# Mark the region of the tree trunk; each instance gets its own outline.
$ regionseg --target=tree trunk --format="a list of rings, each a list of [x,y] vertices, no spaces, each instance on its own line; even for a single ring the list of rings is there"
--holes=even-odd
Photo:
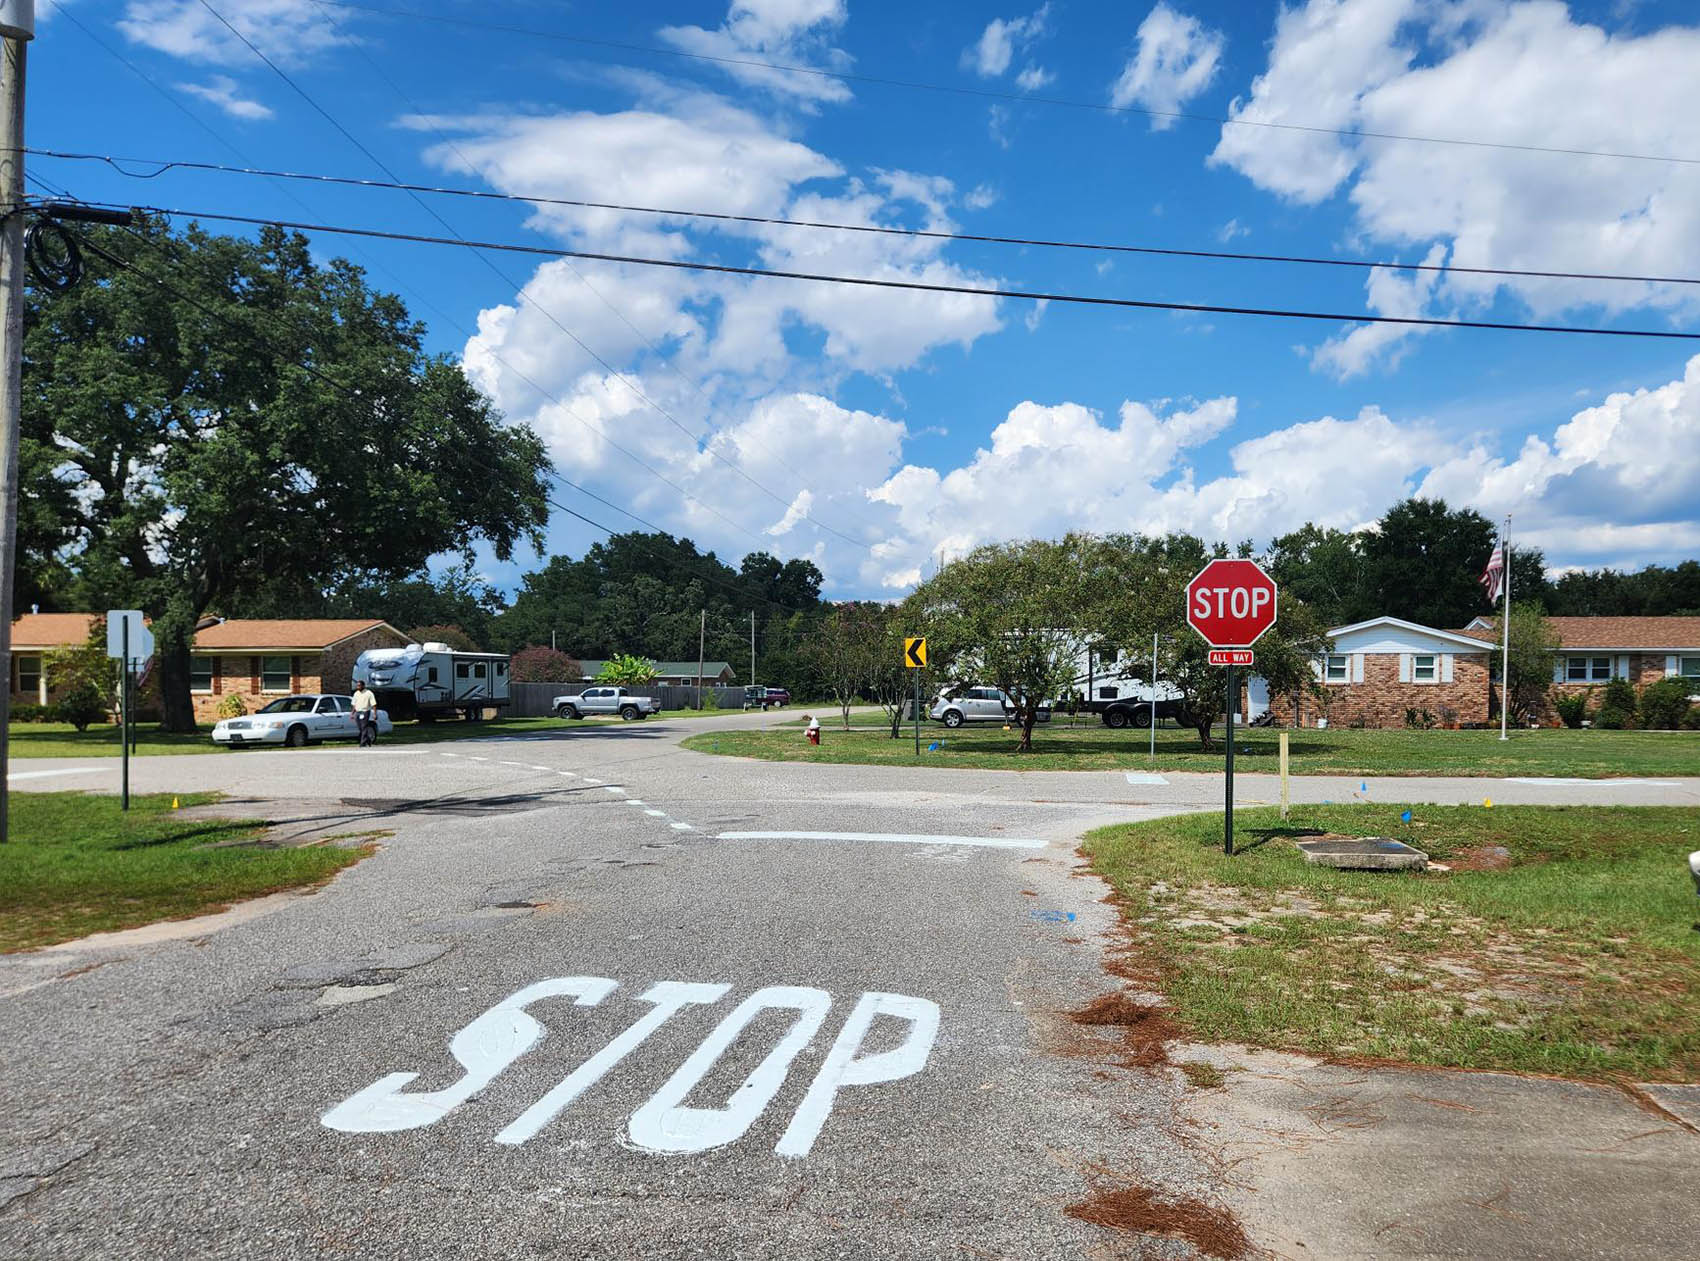
[[[1018,751],[1023,753],[1030,752],[1032,748],[1032,733],[1036,718],[1036,707],[1028,706],[1018,711],[1018,718],[1021,725],[1021,734]]]
[[[1202,750],[1210,751],[1215,747],[1212,740],[1211,733],[1213,718],[1208,713],[1209,706],[1199,706],[1193,712],[1193,723],[1199,734]],[[1206,711],[1200,714],[1199,710]]]
[[[169,732],[191,733],[197,730],[191,691],[190,650],[187,639],[181,639],[169,645],[162,640],[156,641],[155,663],[159,673],[159,686],[162,710],[162,729]]]

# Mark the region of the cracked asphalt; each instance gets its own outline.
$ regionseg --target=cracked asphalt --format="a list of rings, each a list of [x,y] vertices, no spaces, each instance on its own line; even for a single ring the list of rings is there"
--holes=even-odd
[[[1219,1151],[1198,1140],[1179,1073],[1117,1067],[1113,1047],[1066,1015],[1119,983],[1102,970],[1115,915],[1073,851],[1090,826],[1217,805],[1220,780],[1196,775],[1137,785],[1118,773],[1062,775],[771,764],[706,757],[676,747],[691,732],[774,720],[736,714],[722,719],[571,728],[540,738],[139,759],[131,767],[135,791],[227,791],[229,812],[274,819],[280,835],[307,838],[386,828],[381,851],[311,896],[281,895],[215,924],[168,925],[0,959],[0,1257],[299,1257],[1192,1256],[1188,1243],[1089,1226],[1064,1212],[1097,1185],[1140,1184],[1167,1199],[1225,1199]],[[1476,800],[1483,781],[1407,781],[1382,799]],[[1700,803],[1700,783],[1616,790],[1618,797]],[[19,787],[113,789],[117,766]],[[722,833],[871,833],[892,841],[723,837]],[[1495,800],[1551,799],[1571,789],[1493,783]],[[1339,787],[1302,779],[1297,790],[1321,798]],[[1245,776],[1241,801],[1274,794]]]

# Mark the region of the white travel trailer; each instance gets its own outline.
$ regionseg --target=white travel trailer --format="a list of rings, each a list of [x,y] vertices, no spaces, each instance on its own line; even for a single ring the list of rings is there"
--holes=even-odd
[[[430,721],[459,712],[469,720],[482,719],[485,709],[506,707],[510,700],[510,658],[505,654],[457,652],[444,643],[433,642],[398,648],[369,649],[358,656],[352,672],[353,681],[365,683],[376,694],[379,705],[394,718]]]

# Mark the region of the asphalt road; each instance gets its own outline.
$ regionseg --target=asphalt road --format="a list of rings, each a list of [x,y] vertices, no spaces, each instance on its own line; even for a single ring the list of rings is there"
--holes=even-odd
[[[1120,1066],[1114,1045],[1067,1014],[1122,984],[1103,971],[1114,913],[1072,852],[1082,831],[1102,823],[1220,806],[1218,777],[1030,774],[755,763],[682,752],[676,741],[705,727],[774,721],[756,716],[567,729],[544,738],[139,759],[131,765],[135,791],[222,790],[290,835],[389,829],[382,851],[312,896],[288,896],[222,930],[123,935],[0,960],[0,1257],[1192,1256],[1187,1244],[1085,1224],[1063,1211],[1095,1189],[1138,1184],[1164,1199],[1219,1199],[1222,1171],[1185,1131],[1179,1076]],[[1480,800],[1599,800],[1596,790],[1487,781],[1297,781],[1306,799]],[[30,761],[23,789],[116,788],[116,764]],[[1700,803],[1700,780],[1608,787],[1610,801]],[[1272,785],[1245,776],[1239,800],[1275,799]]]

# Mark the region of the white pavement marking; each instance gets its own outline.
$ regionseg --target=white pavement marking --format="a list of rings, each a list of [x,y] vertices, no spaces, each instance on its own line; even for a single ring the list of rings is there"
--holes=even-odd
[[[530,765],[527,768],[539,772],[549,772],[556,769],[548,766]]]
[[[535,1103],[496,1136],[496,1142],[506,1145],[522,1145],[575,1099],[604,1075],[660,1026],[686,1005],[716,1003],[730,990],[729,985],[662,981],[651,987],[637,1000],[655,1004],[654,1010],[642,1017]]]
[[[1680,782],[1659,780],[1627,778],[1601,778],[1597,779],[1575,778],[1529,778],[1508,778],[1503,782],[1537,786],[1638,786],[1681,787]]]
[[[111,769],[107,767],[84,767],[76,768],[34,771],[9,771],[7,777],[8,781],[45,778],[50,777],[95,773]]]
[[[726,1145],[740,1139],[780,1089],[791,1064],[822,1024],[833,999],[827,992],[810,987],[776,986],[759,990],[739,1004],[677,1070],[630,1118],[627,1131],[633,1144],[647,1150],[665,1152],[699,1152]],[[736,1039],[762,1011],[769,1009],[795,1010],[798,1014],[788,1032],[732,1093],[724,1108],[687,1107],[682,1103]]]
[[[930,1000],[891,993],[865,992],[850,1015],[774,1152],[785,1157],[806,1157],[832,1109],[837,1092],[842,1086],[883,1083],[912,1076],[924,1067],[937,1034],[941,1009]],[[903,1043],[895,1048],[858,1059],[854,1055],[861,1046],[876,1013],[910,1021],[910,1029]]]
[[[675,830],[684,831],[690,831],[694,830],[693,826],[687,823],[679,822],[676,821],[671,823],[671,827]]]
[[[665,812],[660,810],[652,809],[645,809],[646,816],[661,818],[665,817]],[[641,804],[635,802],[631,804]]]
[[[1125,776],[1127,782],[1131,784],[1145,784],[1166,785],[1169,781],[1160,774],[1144,772],[1127,772]]]
[[[587,776],[583,776],[584,780],[587,785],[596,786],[601,786],[604,781]]]
[[[995,848],[1043,848],[1045,843],[1039,839],[976,837],[945,835],[889,834],[861,832],[776,831],[742,831],[719,833],[716,839],[731,840],[791,840],[858,841],[931,845],[962,845]]]
[[[646,803],[639,799],[628,799],[621,804],[636,807],[643,807]]]
[[[460,1080],[440,1091],[405,1093],[400,1088],[420,1075],[411,1071],[391,1073],[327,1111],[321,1119],[326,1127],[350,1133],[392,1132],[432,1125],[476,1094],[545,1035],[545,1028],[522,1008],[544,997],[571,994],[579,1006],[595,1006],[618,986],[616,981],[595,977],[569,977],[541,981],[517,991],[461,1029],[450,1042],[450,1052],[465,1070]]]

